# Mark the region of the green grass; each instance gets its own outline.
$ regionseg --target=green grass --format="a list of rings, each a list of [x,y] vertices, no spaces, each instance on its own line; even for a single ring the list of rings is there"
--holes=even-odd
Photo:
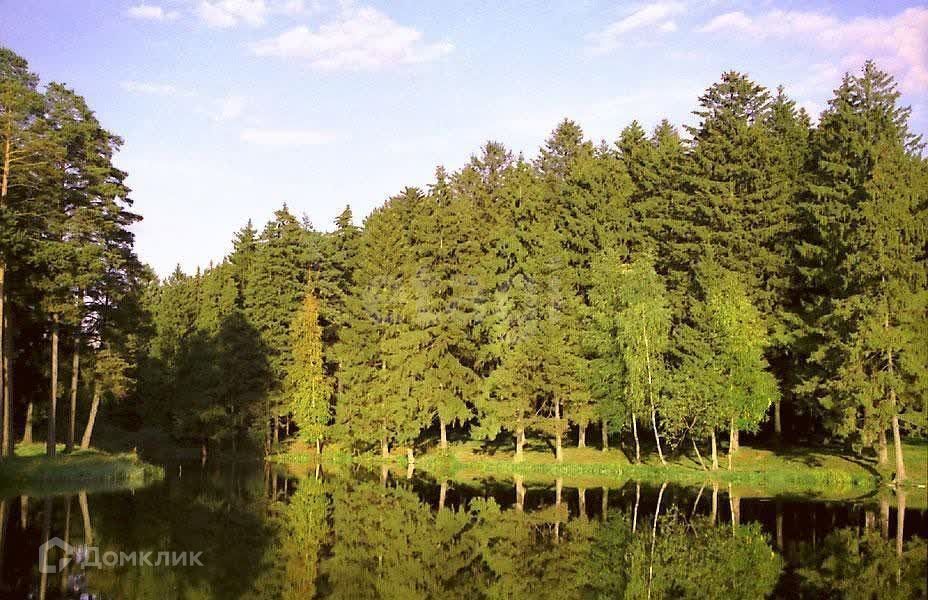
[[[37,495],[63,492],[75,489],[125,487],[136,487],[164,477],[163,469],[144,462],[134,453],[111,454],[94,449],[79,450],[64,455],[64,445],[58,446],[58,455],[54,458],[46,457],[44,444],[17,445],[15,456],[0,462],[0,495],[19,494]]]
[[[554,478],[564,478],[565,484],[579,486],[611,485],[628,480],[658,483],[667,482],[696,486],[713,482],[725,485],[731,484],[743,496],[797,496],[836,499],[851,499],[870,495],[893,484],[893,455],[886,468],[879,468],[874,460],[856,456],[834,448],[809,448],[803,447],[759,448],[743,446],[733,456],[731,472],[727,468],[727,453],[720,453],[720,470],[703,470],[693,452],[668,459],[668,465],[661,465],[655,453],[647,453],[642,464],[633,464],[622,451],[615,449],[603,452],[595,448],[564,448],[564,463],[558,463],[548,444],[539,440],[531,440],[527,446],[523,462],[514,463],[512,448],[484,445],[478,442],[455,443],[445,453],[435,449],[417,457],[416,467],[437,477],[462,480],[521,475],[528,481],[549,481]],[[905,444],[909,506],[928,506],[928,442],[916,441]],[[288,453],[282,461],[294,464],[306,459],[298,453]],[[406,458],[399,456],[395,460],[404,464]],[[704,455],[703,460],[709,465],[709,457]]]

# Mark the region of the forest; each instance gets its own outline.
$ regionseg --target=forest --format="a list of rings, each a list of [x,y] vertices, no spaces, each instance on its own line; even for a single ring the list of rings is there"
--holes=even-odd
[[[123,173],[112,162],[122,140],[105,129],[80,95],[61,83],[41,85],[24,60],[8,49],[0,49],[0,295],[3,457],[44,430],[48,453],[90,444],[96,422],[127,431],[156,430],[206,455],[275,452],[294,441],[320,452],[407,454],[459,440],[506,440],[521,461],[527,438],[549,439],[559,462],[565,445],[621,445],[633,460],[692,450],[715,470],[738,449],[741,434],[807,447],[836,443],[886,464],[893,446],[895,481],[906,481],[902,439],[925,433],[928,384],[928,165],[893,78],[870,61],[842,78],[821,115],[809,115],[780,88],[768,89],[741,72],[727,71],[696,100],[692,126],[662,121],[650,132],[632,118],[614,141],[593,142],[571,119],[559,123],[532,159],[489,141],[455,172],[438,166],[431,185],[401,189],[357,225],[349,207],[325,230],[284,204],[260,229],[249,222],[234,234],[231,254],[191,275],[179,269],[161,279],[134,254],[132,227],[137,221]]]

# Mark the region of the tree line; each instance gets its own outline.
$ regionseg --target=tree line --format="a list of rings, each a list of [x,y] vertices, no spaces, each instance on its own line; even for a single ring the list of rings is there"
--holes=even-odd
[[[560,123],[531,161],[491,141],[454,173],[439,167],[427,189],[406,187],[355,226],[348,207],[326,233],[283,206],[259,232],[250,222],[235,235],[231,254],[191,276],[178,269],[161,281],[137,263],[126,227],[133,220],[119,180],[104,188],[118,211],[122,258],[108,277],[62,265],[53,248],[78,253],[76,209],[62,209],[60,220],[18,217],[34,225],[42,243],[4,242],[4,265],[47,264],[49,284],[33,269],[9,290],[35,290],[43,304],[20,302],[36,326],[18,335],[36,353],[24,366],[55,363],[48,333],[61,326],[101,357],[120,363],[92,377],[107,398],[128,397],[112,410],[124,426],[160,428],[204,448],[259,445],[269,452],[288,435],[360,451],[404,447],[409,452],[432,438],[444,449],[453,429],[474,440],[512,439],[519,461],[528,435],[550,439],[560,460],[567,435],[584,447],[591,427],[603,444],[626,438],[640,461],[643,443],[661,458],[688,446],[717,469],[721,434],[728,438],[729,464],[742,432],[758,432],[763,425],[790,443],[843,439],[857,449],[873,446],[881,464],[888,461],[889,434],[895,447],[897,481],[905,478],[901,436],[924,431],[928,375],[926,167],[921,138],[912,133],[893,78],[868,61],[858,73],[845,75],[816,124],[781,88],[771,91],[739,72],[726,72],[698,98],[694,125],[678,129],[664,120],[649,133],[635,120],[611,143],[590,141],[572,120]],[[5,202],[4,215],[26,215],[36,203],[48,212],[47,197],[23,184],[20,200]],[[90,249],[103,236],[87,234]]]
[[[123,141],[102,126],[83,97],[62,83],[51,82],[42,87],[24,59],[10,50],[0,47],[0,316],[0,377],[2,425],[0,453],[4,459],[13,453],[15,438],[30,444],[37,424],[47,422],[47,455],[55,456],[57,439],[64,438],[66,451],[89,446],[98,409],[102,399],[124,397],[130,390],[143,312],[138,304],[141,281],[152,276],[134,254],[131,225],[141,219],[132,210],[124,173],[111,162]],[[82,439],[77,439],[78,396],[90,398]],[[63,362],[70,362],[70,375],[62,378]],[[58,436],[58,426],[63,424],[64,436]]]

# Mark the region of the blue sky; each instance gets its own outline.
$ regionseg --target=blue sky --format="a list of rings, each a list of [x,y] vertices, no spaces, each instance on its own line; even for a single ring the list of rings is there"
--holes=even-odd
[[[713,0],[495,2],[284,0],[29,0],[0,0],[0,42],[26,57],[44,81],[64,81],[86,97],[106,127],[126,139],[117,164],[128,171],[136,208],[146,219],[136,227],[138,254],[164,275],[179,262],[187,272],[221,258],[229,250],[232,233],[252,217],[259,227],[283,202],[324,230],[347,203],[353,207],[357,221],[405,185],[427,185],[437,164],[456,170],[489,138],[532,157],[551,129],[565,116],[577,120],[591,138],[612,140],[635,117],[650,127],[664,116],[678,124],[688,122],[698,94],[727,69],[740,69],[771,88],[780,84],[814,115],[821,110],[845,70],[854,70],[869,56],[898,78],[905,102],[913,106],[913,130],[928,132],[928,6],[904,2],[830,1],[812,2]]]

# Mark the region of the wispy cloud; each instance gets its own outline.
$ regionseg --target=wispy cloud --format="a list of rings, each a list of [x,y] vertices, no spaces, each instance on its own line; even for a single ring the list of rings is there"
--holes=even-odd
[[[619,46],[624,38],[630,33],[641,30],[667,32],[671,32],[677,30],[677,24],[672,18],[685,12],[686,8],[684,2],[672,1],[658,1],[641,7],[622,18],[610,24],[602,30],[592,33],[587,36],[590,51],[594,53],[605,53],[613,50]]]
[[[201,20],[211,27],[220,28],[229,28],[242,23],[253,26],[263,25],[269,10],[266,0],[201,0],[198,5],[196,11]],[[302,8],[302,3],[294,4],[288,2],[295,8]]]
[[[730,12],[718,15],[698,29],[703,33],[734,32],[758,40],[774,38],[811,42],[825,50],[840,54],[842,68],[854,68],[868,58],[875,58],[881,66],[897,74],[903,90],[914,92],[928,92],[928,7],[913,7],[889,17],[860,17],[848,20],[810,11],[791,11],[775,10],[752,16],[740,11]]]
[[[240,136],[241,140],[258,146],[275,147],[289,147],[322,145],[334,141],[335,137],[332,133],[323,131],[304,129],[269,129],[247,128],[242,131]]]
[[[126,91],[139,94],[166,96],[194,96],[194,92],[181,89],[173,84],[167,83],[150,82],[131,80],[121,82],[121,87]]]
[[[308,61],[312,67],[323,70],[347,70],[376,69],[395,65],[428,62],[446,55],[454,49],[450,42],[424,42],[422,32],[410,27],[401,25],[385,14],[371,7],[354,8],[349,6],[337,19],[321,25],[314,31],[305,26],[299,26],[288,30],[277,36],[252,44],[253,52],[258,55]]]
[[[176,11],[170,10],[166,10],[162,7],[157,5],[144,4],[141,4],[130,7],[127,11],[127,16],[137,19],[157,21],[167,21],[176,19],[181,15]]]

